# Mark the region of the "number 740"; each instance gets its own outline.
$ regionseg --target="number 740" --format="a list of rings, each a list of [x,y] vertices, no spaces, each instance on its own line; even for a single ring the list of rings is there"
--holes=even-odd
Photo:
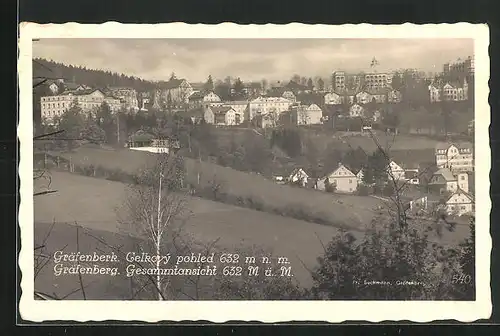
[[[467,274],[454,274],[452,278],[452,283],[455,284],[470,284],[472,280],[471,276]]]

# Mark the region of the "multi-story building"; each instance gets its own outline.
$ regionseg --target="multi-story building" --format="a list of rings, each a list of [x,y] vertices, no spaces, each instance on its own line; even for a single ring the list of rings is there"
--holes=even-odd
[[[187,80],[183,79],[179,79],[174,77],[167,82],[160,85],[161,94],[160,99],[161,100],[160,104],[167,105],[171,103],[175,105],[183,104],[188,102],[187,100],[193,91],[193,88]]]
[[[123,107],[127,110],[137,112],[139,109],[138,93],[135,89],[126,87],[109,87],[108,89],[110,94],[115,97],[120,99],[123,103]]]
[[[453,172],[470,171],[474,171],[474,159],[473,148],[471,144],[467,143],[454,144],[444,143],[439,143],[435,149],[436,164],[438,168],[449,168]]]
[[[364,85],[367,90],[375,90],[380,88],[384,88],[388,87],[388,74],[386,73],[366,73],[364,76]],[[391,76],[391,80],[392,82],[392,78]]]
[[[49,122],[53,122],[54,118],[62,116],[73,104],[75,104],[80,107],[84,112],[96,110],[104,103],[108,104],[112,112],[116,112],[120,110],[122,106],[122,102],[118,98],[108,95],[97,89],[91,89],[89,90],[81,90],[65,92],[59,95],[41,97],[41,112],[42,118]]]
[[[249,102],[249,107],[247,110],[247,116],[245,116],[245,119],[250,121],[257,115],[264,115],[273,112],[278,114],[282,112],[287,111],[293,103],[289,100],[281,97],[259,97]]]
[[[243,121],[243,117],[232,108],[228,106],[210,106],[204,109],[204,118],[206,123],[213,124],[221,126],[230,126],[239,125]]]
[[[339,92],[343,92],[341,91],[356,89],[360,87],[362,83],[362,79],[363,75],[361,74],[349,74],[343,71],[335,71],[332,76],[332,91]]]
[[[466,78],[464,78],[462,83],[457,82],[455,81],[451,82],[447,82],[443,85],[431,84],[428,88],[429,92],[429,96],[430,102],[451,101],[463,101],[468,100],[469,96],[469,86]]]
[[[458,59],[458,61],[445,63],[443,66],[443,72],[445,76],[450,75],[454,76],[455,75],[473,75],[475,71],[474,57],[469,56],[464,60]]]
[[[235,110],[237,114],[241,115],[242,117],[246,115],[248,110],[249,102],[247,101],[226,101],[222,103],[222,106],[228,106]]]
[[[188,97],[188,101],[190,108],[205,107],[207,107],[214,103],[222,102],[221,101],[221,99],[218,95],[211,91],[206,92],[204,91],[196,91],[198,92],[194,92]]]

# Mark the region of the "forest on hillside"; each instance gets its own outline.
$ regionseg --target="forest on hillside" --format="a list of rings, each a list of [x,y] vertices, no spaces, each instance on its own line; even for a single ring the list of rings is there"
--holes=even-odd
[[[108,71],[92,69],[80,66],[67,65],[44,59],[36,58],[32,61],[33,67],[33,78],[37,81],[44,78],[53,79],[57,79],[61,78],[68,82],[83,84],[96,88],[100,88],[110,86],[120,86],[134,88],[139,92],[152,91],[155,87],[156,83],[135,77]]]

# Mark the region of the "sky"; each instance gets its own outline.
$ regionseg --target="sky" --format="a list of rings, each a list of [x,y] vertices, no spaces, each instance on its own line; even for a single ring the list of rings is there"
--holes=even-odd
[[[379,64],[376,69],[379,73],[403,68],[416,68],[426,72],[440,72],[444,63],[473,55],[473,39],[277,39],[80,39],[41,39],[33,43],[33,57],[47,59],[70,65],[78,65],[136,76],[148,80],[168,80],[172,71],[180,78],[185,78],[191,82],[205,82],[209,74],[215,79],[223,79],[227,76],[238,77],[245,81],[252,80],[281,80],[290,79],[295,73],[307,77],[321,76],[328,77],[334,71],[370,71],[371,59],[376,58]]]

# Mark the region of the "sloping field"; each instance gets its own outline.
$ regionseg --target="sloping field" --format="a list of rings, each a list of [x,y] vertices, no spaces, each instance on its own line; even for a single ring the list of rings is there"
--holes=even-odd
[[[363,228],[373,217],[375,208],[381,203],[377,200],[369,197],[334,195],[312,190],[297,188],[285,185],[279,185],[261,176],[238,171],[206,162],[200,162],[186,158],[187,182],[197,184],[199,174],[201,185],[207,185],[214,179],[221,183],[225,192],[236,196],[251,197],[263,204],[282,209],[288,207],[299,206],[311,213],[317,214],[324,218],[328,218],[332,223],[338,223],[339,227]],[[157,158],[154,154],[129,150],[110,150],[82,147],[75,152],[60,154],[76,164],[89,164],[100,165],[110,169],[120,169],[132,173],[152,165],[156,162]]]
[[[185,227],[186,231],[199,242],[210,243],[217,239],[219,246],[232,249],[256,246],[272,251],[276,255],[288,257],[299,281],[304,284],[310,282],[309,274],[302,265],[301,260],[311,269],[316,263],[316,258],[323,253],[323,249],[318,237],[325,243],[338,232],[336,228],[301,221],[192,197],[187,204],[193,214],[189,219]],[[122,204],[127,187],[122,183],[106,181],[67,173],[52,172],[52,187],[59,192],[35,198],[34,207],[35,227],[47,227],[52,221],[56,221],[55,231],[68,230],[64,223],[74,224],[76,222],[83,227],[101,232],[115,233],[118,231],[116,210]],[[56,240],[60,244],[75,243],[74,236]],[[39,230],[40,237],[44,235],[44,230]],[[74,231],[67,232],[74,235]]]

